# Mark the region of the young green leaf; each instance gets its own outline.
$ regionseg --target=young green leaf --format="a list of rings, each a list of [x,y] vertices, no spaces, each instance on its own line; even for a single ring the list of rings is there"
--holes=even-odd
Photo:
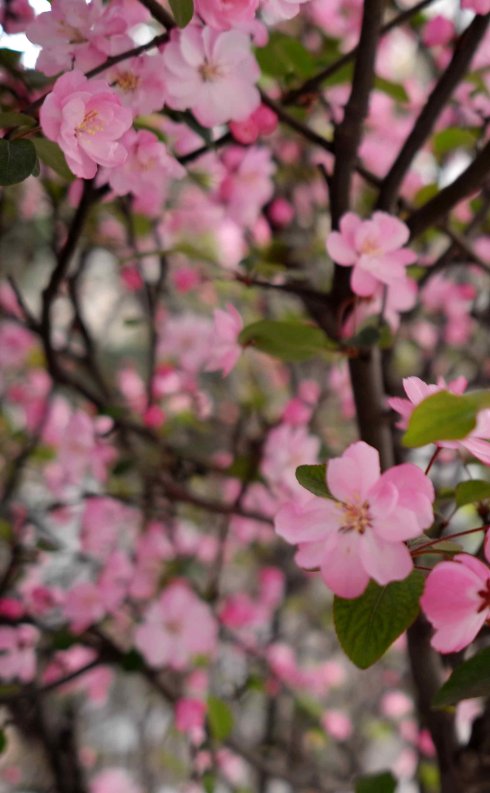
[[[396,781],[391,772],[387,771],[376,774],[364,776],[357,779],[355,789],[355,793],[394,793],[397,785]]]
[[[298,322],[288,321],[260,320],[245,327],[241,332],[239,338],[239,343],[245,346],[250,345],[261,351],[285,361],[303,361],[313,357],[318,354],[336,348],[336,344],[325,335],[319,328]]]
[[[168,0],[176,23],[179,28],[183,28],[187,26],[191,20],[194,12],[193,4],[193,0]]]
[[[490,482],[485,480],[470,480],[459,483],[456,487],[455,497],[457,506],[460,507],[479,502],[485,499],[490,499]]]
[[[444,391],[440,391],[426,398],[416,406],[410,418],[407,430],[403,438],[404,445],[410,447],[417,447],[440,441],[464,439],[475,428],[478,411],[490,405],[490,392],[482,391],[460,396]]]
[[[435,696],[433,703],[434,707],[444,707],[454,705],[462,700],[490,696],[490,647],[487,647],[456,668],[450,677]]]
[[[332,498],[326,483],[326,464],[319,464],[315,465],[302,465],[296,468],[295,476],[300,485],[315,495],[322,497]]]
[[[232,731],[234,722],[232,713],[228,705],[223,700],[209,695],[208,700],[208,721],[213,736],[218,740],[224,740],[229,736]]]
[[[36,151],[33,144],[30,140],[12,140],[0,139],[0,185],[7,186],[22,182],[35,170],[37,160]]]
[[[12,128],[20,126],[28,126],[26,127],[34,126],[36,123],[35,119],[28,115],[22,113],[11,111],[4,112],[0,112],[0,128],[3,129]]]
[[[42,138],[34,138],[33,143],[36,149],[37,154],[42,161],[60,176],[65,179],[71,181],[75,178],[67,164],[63,153],[60,147],[55,142]]]
[[[391,583],[383,587],[371,581],[363,595],[356,599],[350,600],[335,597],[333,613],[336,633],[339,641],[346,654],[355,665],[362,669],[366,669],[377,661],[397,638],[413,623],[419,613],[419,601],[424,585],[424,576],[418,571],[414,571],[402,581]]]

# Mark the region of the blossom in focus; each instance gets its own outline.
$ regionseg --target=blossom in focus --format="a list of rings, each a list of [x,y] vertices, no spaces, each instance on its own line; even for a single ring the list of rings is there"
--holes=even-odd
[[[347,212],[340,221],[340,231],[332,231],[327,238],[327,252],[338,265],[353,267],[351,278],[351,288],[355,294],[365,297],[372,296],[376,291],[380,283],[390,286],[404,279],[407,265],[414,263],[417,257],[415,252],[403,247],[409,239],[409,229],[402,221],[384,212],[375,212],[370,220],[363,221],[356,213]]]
[[[437,384],[428,384],[417,377],[403,378],[403,385],[408,399],[396,397],[390,398],[388,402],[391,408],[400,414],[401,418],[397,425],[401,429],[406,429],[411,415],[416,405],[429,396],[440,391],[446,390],[457,395],[461,395],[466,391],[467,380],[462,376],[448,383],[440,377]],[[479,412],[476,425],[466,439],[454,441],[441,441],[437,444],[443,448],[454,449],[464,449],[485,464],[490,466],[490,408]]]
[[[212,655],[216,647],[217,635],[217,626],[209,606],[197,597],[184,581],[175,581],[163,591],[159,599],[151,604],[146,611],[144,622],[135,630],[135,646],[141,652],[148,664],[156,668],[167,666],[179,670],[185,668],[196,655]]]
[[[325,499],[314,496],[302,501],[289,501],[281,507],[275,518],[275,531],[287,541],[298,546],[296,561],[301,568],[320,569],[323,580],[334,593],[344,598],[355,598],[362,594],[371,577],[380,585],[406,578],[413,568],[413,562],[405,541],[415,538],[431,525],[433,519],[432,506],[434,495],[432,483],[417,466],[408,463],[396,466],[381,474],[378,451],[363,442],[357,442],[348,447],[341,457],[330,460],[327,466],[327,485],[334,499]]]
[[[444,561],[434,567],[427,578],[423,595],[420,602],[425,615],[436,631],[431,641],[433,647],[440,652],[445,653],[458,652],[471,643],[485,623],[490,624],[490,567],[475,557],[465,554],[459,554],[451,561]]]
[[[155,55],[144,55],[125,60],[113,67],[108,73],[108,81],[120,97],[122,104],[130,108],[135,116],[148,114],[162,109],[165,98],[165,83],[163,71],[163,59],[161,54]]]
[[[243,350],[238,340],[239,335],[243,327],[243,321],[240,314],[232,304],[228,304],[226,310],[219,309],[215,310],[213,320],[213,343],[210,352],[210,357],[205,370],[210,371],[222,370],[223,377],[230,373],[236,364]]]
[[[237,30],[221,32],[191,24],[182,31],[172,30],[170,41],[164,49],[163,57],[167,87],[167,103],[172,107],[180,110],[191,109],[199,122],[208,128],[232,120],[240,121],[245,119],[260,105],[260,95],[255,85],[260,75],[260,70],[251,50],[251,44],[249,36]]]
[[[75,175],[87,179],[93,178],[97,171],[97,164],[112,168],[123,164],[127,156],[127,150],[119,141],[132,124],[132,114],[130,109],[123,107],[117,94],[102,80],[89,81],[80,71],[73,71],[61,76],[56,82],[52,91],[46,98],[40,110],[40,124],[46,137],[58,143],[63,151],[69,166]]]

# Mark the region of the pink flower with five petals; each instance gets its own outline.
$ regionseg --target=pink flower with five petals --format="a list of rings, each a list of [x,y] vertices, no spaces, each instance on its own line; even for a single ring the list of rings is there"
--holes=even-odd
[[[378,451],[362,441],[351,445],[340,458],[330,460],[327,467],[327,484],[333,500],[313,496],[307,499],[287,502],[278,512],[275,519],[275,531],[287,541],[298,546],[296,562],[305,569],[319,569],[324,582],[337,595],[346,598],[356,598],[362,594],[371,578],[381,585],[406,578],[413,569],[412,558],[405,542],[418,536],[431,525],[433,518],[432,505],[434,494],[432,483],[417,466],[408,463],[396,466],[381,474]]]

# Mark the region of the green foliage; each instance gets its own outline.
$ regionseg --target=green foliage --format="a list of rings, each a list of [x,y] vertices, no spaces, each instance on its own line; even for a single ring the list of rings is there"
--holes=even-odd
[[[35,168],[37,160],[36,151],[31,140],[12,140],[0,139],[0,185],[5,186],[9,186],[23,181],[32,174]]]
[[[187,26],[191,20],[194,12],[193,4],[193,0],[169,0],[169,2],[175,21],[178,27],[183,28]]]
[[[440,441],[463,439],[475,428],[478,411],[490,405],[490,392],[482,391],[460,396],[445,391],[441,391],[431,395],[416,406],[411,416],[406,433],[403,438],[404,445],[408,447],[417,447]]]
[[[298,40],[277,31],[273,31],[266,46],[257,50],[255,54],[260,67],[263,73],[270,76],[279,78],[291,75],[302,78],[306,78],[314,74],[317,67],[314,57]]]
[[[0,112],[0,128],[4,129],[22,126],[30,127],[35,125],[35,121],[32,117],[25,114],[12,111],[7,111],[5,112]]]
[[[405,103],[409,101],[409,97],[403,85],[399,83],[377,76],[375,79],[375,89],[376,89],[386,94],[396,101]]]
[[[364,776],[360,778],[356,781],[355,793],[395,793],[397,783],[391,772],[387,771],[376,774]]]
[[[474,148],[476,141],[476,133],[468,129],[464,129],[459,127],[449,127],[435,134],[432,140],[432,146],[434,152],[439,158],[459,148]]]
[[[63,153],[60,147],[55,142],[42,138],[34,138],[33,141],[39,159],[43,162],[65,180],[72,181],[74,176],[67,164]]]
[[[7,747],[7,739],[6,734],[4,730],[0,730],[0,754],[2,754],[6,751]]]
[[[456,487],[455,496],[457,506],[460,507],[487,499],[490,499],[490,482],[483,480],[470,480],[459,483]]]
[[[296,478],[300,485],[312,493],[317,496],[331,498],[326,482],[326,464],[318,464],[316,465],[302,465],[296,468]]]
[[[232,733],[234,721],[232,712],[228,705],[222,700],[213,696],[209,696],[207,701],[208,705],[208,720],[211,732],[214,738],[221,741],[226,739]]]
[[[377,661],[397,638],[412,624],[419,612],[419,599],[422,593],[425,577],[418,571],[414,571],[407,578],[399,582],[393,582],[383,587],[371,581],[363,595],[356,599],[350,600],[334,597],[334,623],[338,639],[345,653],[355,665],[362,669],[366,669]]]
[[[450,677],[435,696],[433,703],[434,707],[443,707],[455,705],[462,700],[490,696],[490,646],[478,652],[478,653],[455,669]]]
[[[246,346],[250,345],[261,351],[285,361],[303,361],[325,351],[335,349],[336,345],[319,328],[298,322],[290,321],[260,320],[245,327],[240,334],[239,339],[240,344]]]

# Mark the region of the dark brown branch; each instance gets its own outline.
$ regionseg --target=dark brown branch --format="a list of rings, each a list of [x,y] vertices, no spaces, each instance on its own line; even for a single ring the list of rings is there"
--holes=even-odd
[[[448,66],[434,87],[428,99],[403,145],[393,165],[382,183],[377,207],[387,211],[391,211],[401,184],[414,158],[430,135],[437,120],[447,104],[452,94],[466,73],[476,51],[486,32],[490,17],[477,16],[459,38],[455,47],[453,56]]]
[[[173,17],[169,14],[158,0],[139,0],[140,4],[144,6],[150,13],[152,17],[168,30],[170,30],[176,26]]]
[[[432,226],[441,221],[448,212],[461,201],[475,192],[489,180],[490,170],[490,143],[489,141],[463,173],[459,177],[446,187],[420,208],[411,213],[406,222],[410,229],[412,239],[418,236]]]
[[[357,55],[358,51],[358,44],[342,56],[333,63],[321,70],[318,74],[307,80],[299,87],[288,92],[283,98],[283,104],[289,105],[294,104],[305,95],[318,90],[322,83],[332,76],[343,67],[352,62]],[[422,0],[409,9],[400,13],[382,27],[379,35],[384,36],[392,30],[402,25],[436,0]]]

